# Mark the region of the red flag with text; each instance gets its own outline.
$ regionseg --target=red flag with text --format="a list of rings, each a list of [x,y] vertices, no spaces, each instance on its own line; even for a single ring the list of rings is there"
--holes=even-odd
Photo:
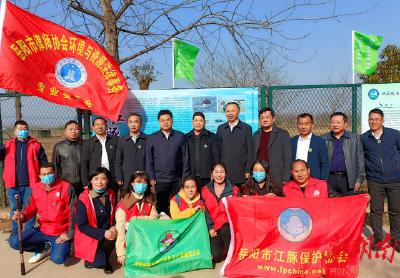
[[[0,87],[26,94],[37,96],[54,103],[90,110],[94,113],[116,121],[123,105],[128,92],[127,83],[118,65],[108,53],[94,41],[86,37],[74,33],[56,24],[32,14],[8,2],[3,0],[0,15]]]
[[[340,277],[344,278],[357,277],[360,248],[365,212],[368,201],[367,195],[360,195],[341,198],[321,199],[297,199],[258,197],[228,198],[223,200],[227,209],[230,223],[232,238],[227,258],[221,270],[221,274],[230,277]]]

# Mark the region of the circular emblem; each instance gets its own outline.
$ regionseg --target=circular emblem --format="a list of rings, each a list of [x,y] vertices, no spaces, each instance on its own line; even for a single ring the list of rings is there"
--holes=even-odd
[[[204,148],[207,148],[208,147],[206,143],[204,146]]]
[[[141,149],[141,145],[138,145],[138,149]]]
[[[169,230],[171,231],[167,231],[161,235],[158,241],[159,248],[160,252],[164,253],[171,249],[177,242],[177,237],[178,233],[177,231]]]
[[[70,89],[77,88],[81,86],[86,82],[87,78],[87,73],[85,68],[83,64],[79,60],[72,58],[65,58],[58,61],[56,65],[55,75],[58,82],[65,87]]]
[[[379,91],[376,89],[370,89],[368,93],[369,98],[373,100],[377,99],[379,95]]]
[[[312,152],[312,148],[309,148],[308,151],[310,154]]]
[[[313,195],[314,197],[318,197],[320,195],[320,191],[318,190],[314,190]]]
[[[306,239],[310,234],[312,230],[312,220],[308,212],[300,208],[287,208],[281,213],[278,219],[278,223],[277,224],[280,235],[286,240],[290,242],[300,242]]]
[[[60,197],[61,193],[60,195],[60,192],[56,192],[56,197]]]

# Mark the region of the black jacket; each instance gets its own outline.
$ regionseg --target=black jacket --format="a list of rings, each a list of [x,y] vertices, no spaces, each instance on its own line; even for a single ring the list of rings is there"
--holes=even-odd
[[[199,152],[200,156],[200,178],[204,179],[206,178],[210,178],[210,174],[211,168],[213,164],[220,161],[220,150],[219,141],[214,133],[207,130],[203,129],[200,134],[200,140],[199,144],[200,148]],[[195,137],[194,130],[192,130],[185,135],[188,143],[190,162],[191,175],[195,177]]]
[[[234,127],[232,133],[227,122],[219,126],[217,130],[217,135],[221,142],[221,161],[226,165],[230,181],[235,184],[244,183],[245,179],[245,173],[251,173],[251,168],[253,161],[253,149],[252,130],[251,126],[239,120],[238,124]]]
[[[137,171],[145,171],[146,165],[146,144],[148,135],[141,132],[136,140],[135,144],[130,134],[127,135],[119,139],[116,153],[115,168],[116,181],[123,181],[124,185],[128,184],[131,176],[133,174]]]
[[[73,185],[81,184],[81,178],[80,174],[81,170],[80,166],[81,164],[81,152],[82,144],[80,140],[74,142],[66,139],[59,142],[55,145],[53,150],[52,161],[55,166],[56,175],[61,179],[66,181]]]
[[[100,142],[96,135],[85,141],[82,147],[81,156],[81,180],[83,185],[86,186],[88,183],[88,177],[96,168],[101,167],[102,147]],[[114,181],[115,173],[115,161],[116,153],[118,142],[119,137],[107,135],[106,144],[106,148],[109,162],[110,170],[112,177],[112,182]]]
[[[274,125],[272,129],[269,141],[268,148],[269,170],[273,177],[277,185],[281,187],[283,182],[290,180],[291,173],[290,168],[292,160],[291,146],[290,137],[288,132]],[[258,130],[253,136],[254,148],[254,161],[257,160],[262,130]]]

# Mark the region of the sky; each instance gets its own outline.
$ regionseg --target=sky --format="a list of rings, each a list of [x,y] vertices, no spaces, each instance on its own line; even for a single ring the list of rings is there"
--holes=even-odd
[[[306,38],[296,41],[282,41],[277,36],[273,38],[288,47],[295,49],[284,53],[289,59],[284,58],[280,55],[274,54],[272,58],[285,65],[284,70],[284,78],[282,85],[293,85],[337,83],[352,83],[352,40],[351,35],[353,30],[369,34],[384,36],[381,48],[390,43],[400,45],[400,38],[398,32],[400,24],[400,1],[390,0],[332,0],[336,5],[336,13],[355,13],[370,9],[370,10],[362,14],[311,22],[291,22],[281,25],[280,29],[290,36],[295,37],[309,34]],[[164,50],[153,51],[149,54],[140,57],[141,62],[151,58],[160,74],[157,81],[151,84],[150,89],[167,89],[172,88],[172,79],[171,50],[169,43]],[[253,2],[253,14],[260,17],[280,10],[292,1],[286,0],[247,0],[249,4]],[[317,6],[297,11],[296,15],[300,17],[316,17],[329,14],[332,10],[324,6]],[[46,4],[37,11],[38,15],[49,19],[54,12],[56,0],[47,0]],[[176,80],[176,88],[191,88],[192,84],[186,81]],[[200,47],[199,59],[206,59],[206,51]],[[185,11],[186,20],[191,17],[190,11]],[[24,0],[16,0],[17,4],[23,7]],[[133,89],[137,89],[136,83],[129,81]],[[121,67],[127,73],[128,64]],[[227,48],[233,48],[227,42]],[[50,20],[57,21],[56,17]]]
[[[293,85],[339,83],[352,83],[352,39],[351,35],[353,30],[373,35],[380,35],[384,37],[381,49],[388,44],[400,45],[400,36],[399,32],[400,20],[400,1],[390,0],[377,1],[373,0],[337,0],[337,6],[338,12],[357,12],[372,8],[372,10],[359,15],[343,17],[338,20],[325,20],[317,22],[291,23],[281,27],[288,33],[294,36],[309,33],[310,35],[298,42],[288,43],[297,50],[287,52],[293,62],[284,59],[286,81],[283,85],[289,84]],[[158,81],[151,85],[151,89],[164,89],[172,87],[170,57],[165,57],[160,53],[153,60],[157,62],[157,69],[162,73]],[[267,1],[256,1],[256,8],[261,12],[280,8],[276,3],[283,5],[283,1]],[[315,9],[305,14],[312,15],[325,14],[327,10]],[[190,83],[183,81],[177,81],[176,87],[191,87]],[[202,56],[202,51],[198,54]]]

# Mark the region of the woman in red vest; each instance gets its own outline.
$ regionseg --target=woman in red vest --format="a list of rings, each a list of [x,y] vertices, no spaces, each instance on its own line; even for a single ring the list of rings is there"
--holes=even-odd
[[[211,173],[211,182],[202,188],[201,195],[204,201],[206,209],[205,213],[210,236],[211,251],[214,262],[220,262],[225,259],[230,242],[231,237],[227,214],[222,200],[223,197],[239,196],[239,189],[231,183],[227,177],[227,173],[225,165],[222,163],[217,163],[213,165]]]
[[[269,172],[269,167],[267,162],[263,160],[258,160],[253,163],[252,168],[252,174],[251,178],[247,179],[246,183],[243,184],[241,188],[241,194],[248,196],[264,196],[264,195],[272,197],[275,196],[283,196],[282,189],[276,185],[272,176]]]
[[[76,215],[77,223],[75,227],[75,235],[74,239],[75,255],[78,258],[85,259],[85,268],[102,268],[106,274],[112,274],[113,270],[109,261],[110,255],[115,246],[115,241],[117,234],[114,224],[114,216],[116,197],[112,190],[107,188],[110,177],[110,173],[105,167],[98,167],[89,177],[89,182],[88,189],[81,193],[76,204]]]
[[[174,219],[186,218],[190,217],[195,214],[199,210],[204,210],[204,203],[201,199],[198,185],[195,178],[190,176],[183,179],[181,185],[181,189],[178,194],[172,197],[170,204],[170,210],[171,218]]]
[[[131,176],[129,183],[124,189],[123,197],[118,204],[115,215],[116,221],[117,236],[116,243],[116,249],[117,259],[120,264],[125,264],[125,254],[126,250],[125,241],[125,235],[130,220],[134,218],[141,219],[157,219],[158,214],[156,208],[154,194],[151,192],[149,176],[143,171],[138,171]]]

